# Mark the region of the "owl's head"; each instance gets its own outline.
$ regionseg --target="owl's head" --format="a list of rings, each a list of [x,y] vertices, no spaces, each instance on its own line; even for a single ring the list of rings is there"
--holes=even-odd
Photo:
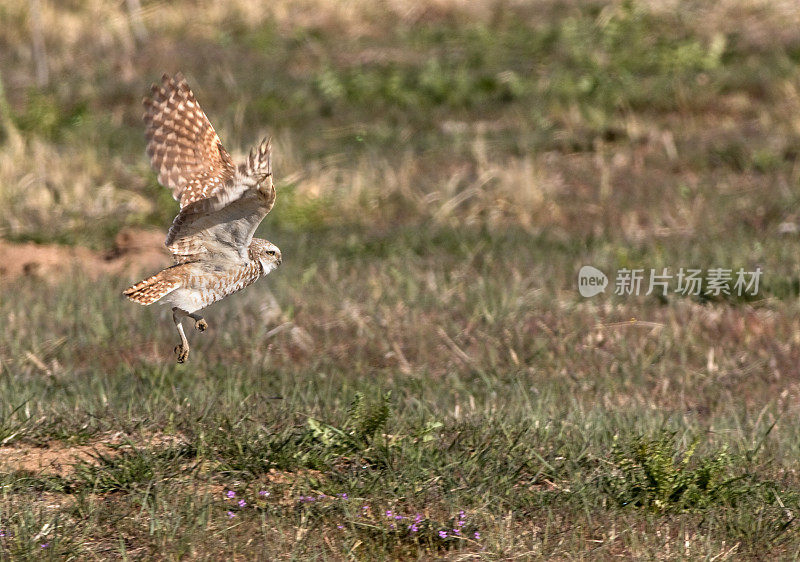
[[[282,257],[280,249],[269,241],[261,239],[253,239],[250,246],[251,259],[258,261],[262,270],[262,275],[266,275],[278,267],[282,262]]]

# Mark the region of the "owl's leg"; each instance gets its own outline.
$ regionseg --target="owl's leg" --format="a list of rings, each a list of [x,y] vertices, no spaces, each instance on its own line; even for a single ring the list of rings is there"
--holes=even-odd
[[[203,332],[208,328],[208,324],[202,316],[193,313],[189,313],[188,316],[195,320],[195,327],[198,331]]]
[[[173,311],[173,318],[179,334],[181,338],[181,343],[176,346],[174,350],[178,356],[177,359],[178,363],[184,363],[188,357],[190,351],[188,341],[185,334],[183,326],[181,322],[182,317],[188,315],[186,312],[174,306]]]

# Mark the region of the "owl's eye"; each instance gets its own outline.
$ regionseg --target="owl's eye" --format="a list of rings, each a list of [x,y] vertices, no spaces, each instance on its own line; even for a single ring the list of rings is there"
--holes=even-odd
[[[271,256],[273,256],[277,253],[273,250],[268,250],[266,253]]]

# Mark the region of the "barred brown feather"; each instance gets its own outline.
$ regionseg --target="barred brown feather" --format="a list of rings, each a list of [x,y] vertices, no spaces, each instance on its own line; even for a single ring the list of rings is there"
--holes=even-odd
[[[271,166],[271,138],[264,138],[258,147],[251,148],[246,165],[246,173],[251,176],[258,179],[258,181],[262,181],[271,175],[272,171]]]
[[[169,293],[180,287],[181,281],[179,277],[173,274],[167,269],[126,289],[123,294],[133,301],[143,305],[148,305],[157,301]]]

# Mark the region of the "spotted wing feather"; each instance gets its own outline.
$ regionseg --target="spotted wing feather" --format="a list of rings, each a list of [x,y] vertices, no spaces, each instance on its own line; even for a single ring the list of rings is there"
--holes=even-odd
[[[144,99],[147,151],[160,183],[171,190],[175,199],[179,201],[182,208],[226,189],[233,181],[235,170],[231,157],[223,147],[219,138],[182,75],[178,73],[173,77],[163,76],[161,85],[153,85],[150,96]]]

